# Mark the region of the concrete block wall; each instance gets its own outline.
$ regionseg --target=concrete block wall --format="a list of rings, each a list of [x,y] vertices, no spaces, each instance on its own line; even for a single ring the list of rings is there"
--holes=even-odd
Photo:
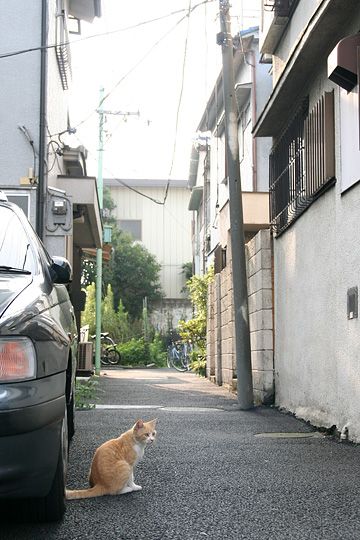
[[[254,397],[256,403],[272,403],[274,394],[273,343],[272,279],[272,259],[269,230],[261,230],[246,246],[248,283],[251,351]],[[231,255],[228,248],[228,263],[209,288],[208,297],[207,357],[207,376],[219,384],[224,384],[231,390],[236,388],[236,371],[233,293],[231,265]]]
[[[252,371],[253,378],[254,398],[257,403],[273,403],[274,393],[273,337],[273,326],[272,257],[269,230],[265,229],[260,231],[246,246],[247,258],[248,289]]]

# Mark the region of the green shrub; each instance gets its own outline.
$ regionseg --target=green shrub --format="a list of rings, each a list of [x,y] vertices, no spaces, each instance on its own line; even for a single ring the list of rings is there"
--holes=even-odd
[[[208,285],[214,280],[214,272],[212,266],[204,276],[193,275],[187,283],[192,304],[195,309],[195,317],[187,321],[179,320],[179,333],[183,341],[192,343],[194,347],[191,357],[190,368],[200,375],[205,377],[206,371],[206,335],[207,313],[207,303]]]
[[[167,367],[167,352],[163,340],[157,332],[154,336],[153,341],[149,343],[149,347],[150,359],[151,363],[154,363],[158,367]]]
[[[143,365],[150,363],[149,358],[149,354],[148,347],[143,338],[138,339],[132,338],[131,340],[124,343],[118,345],[118,349],[120,353],[121,357],[121,364],[130,366]]]
[[[90,379],[85,381],[76,379],[75,386],[75,405],[76,409],[86,410],[95,408],[95,403],[97,399],[97,388],[98,382],[96,377],[91,377]]]

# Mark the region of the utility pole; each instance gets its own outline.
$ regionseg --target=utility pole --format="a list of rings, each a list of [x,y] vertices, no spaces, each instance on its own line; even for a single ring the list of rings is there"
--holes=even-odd
[[[222,73],[225,116],[225,142],[229,192],[229,204],[232,262],[233,290],[235,325],[235,347],[237,374],[237,391],[238,405],[241,410],[247,410],[253,407],[253,393],[250,338],[245,245],[243,223],[242,194],[239,155],[238,130],[238,114],[235,96],[235,86],[233,56],[233,43],[230,25],[230,7],[229,0],[219,0],[221,33],[217,35],[217,42],[222,46],[222,58],[223,68]]]
[[[96,302],[95,306],[96,310],[96,328],[95,351],[95,374],[100,375],[100,363],[101,341],[101,311],[102,289],[102,248],[98,248],[96,255]],[[104,148],[103,139],[104,113],[102,103],[103,105],[104,88],[100,88],[100,95],[99,108],[97,111],[99,115],[99,138],[98,161],[98,173],[97,184],[99,205],[101,214],[102,216],[103,202],[103,152]]]
[[[102,216],[103,204],[103,163],[104,141],[104,123],[106,115],[118,115],[126,117],[126,116],[135,115],[140,116],[140,112],[129,112],[104,110],[103,106],[104,96],[104,88],[100,88],[100,93],[99,108],[96,110],[99,115],[99,138],[98,161],[98,173],[97,184],[99,205],[101,214]],[[96,324],[95,355],[95,374],[100,375],[101,332],[102,322],[101,312],[102,294],[102,258],[103,252],[102,248],[98,248],[96,255],[96,297],[95,302]]]

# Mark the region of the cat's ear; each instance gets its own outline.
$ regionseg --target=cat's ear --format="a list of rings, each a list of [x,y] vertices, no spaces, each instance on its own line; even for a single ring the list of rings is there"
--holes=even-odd
[[[133,427],[138,430],[144,427],[144,423],[143,420],[139,419],[136,422],[135,426]]]
[[[155,428],[157,422],[157,418],[154,419],[149,422],[154,425]]]

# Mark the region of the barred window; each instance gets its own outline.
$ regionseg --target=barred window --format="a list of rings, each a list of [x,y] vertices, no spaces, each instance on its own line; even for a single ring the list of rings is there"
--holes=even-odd
[[[326,92],[315,105],[312,110],[308,113],[308,97],[303,101],[298,108],[292,120],[273,147],[271,151],[269,162],[270,196],[270,210],[272,227],[276,235],[280,234],[296,220],[326,188],[333,184],[335,180],[334,110],[334,97],[333,92]]]

